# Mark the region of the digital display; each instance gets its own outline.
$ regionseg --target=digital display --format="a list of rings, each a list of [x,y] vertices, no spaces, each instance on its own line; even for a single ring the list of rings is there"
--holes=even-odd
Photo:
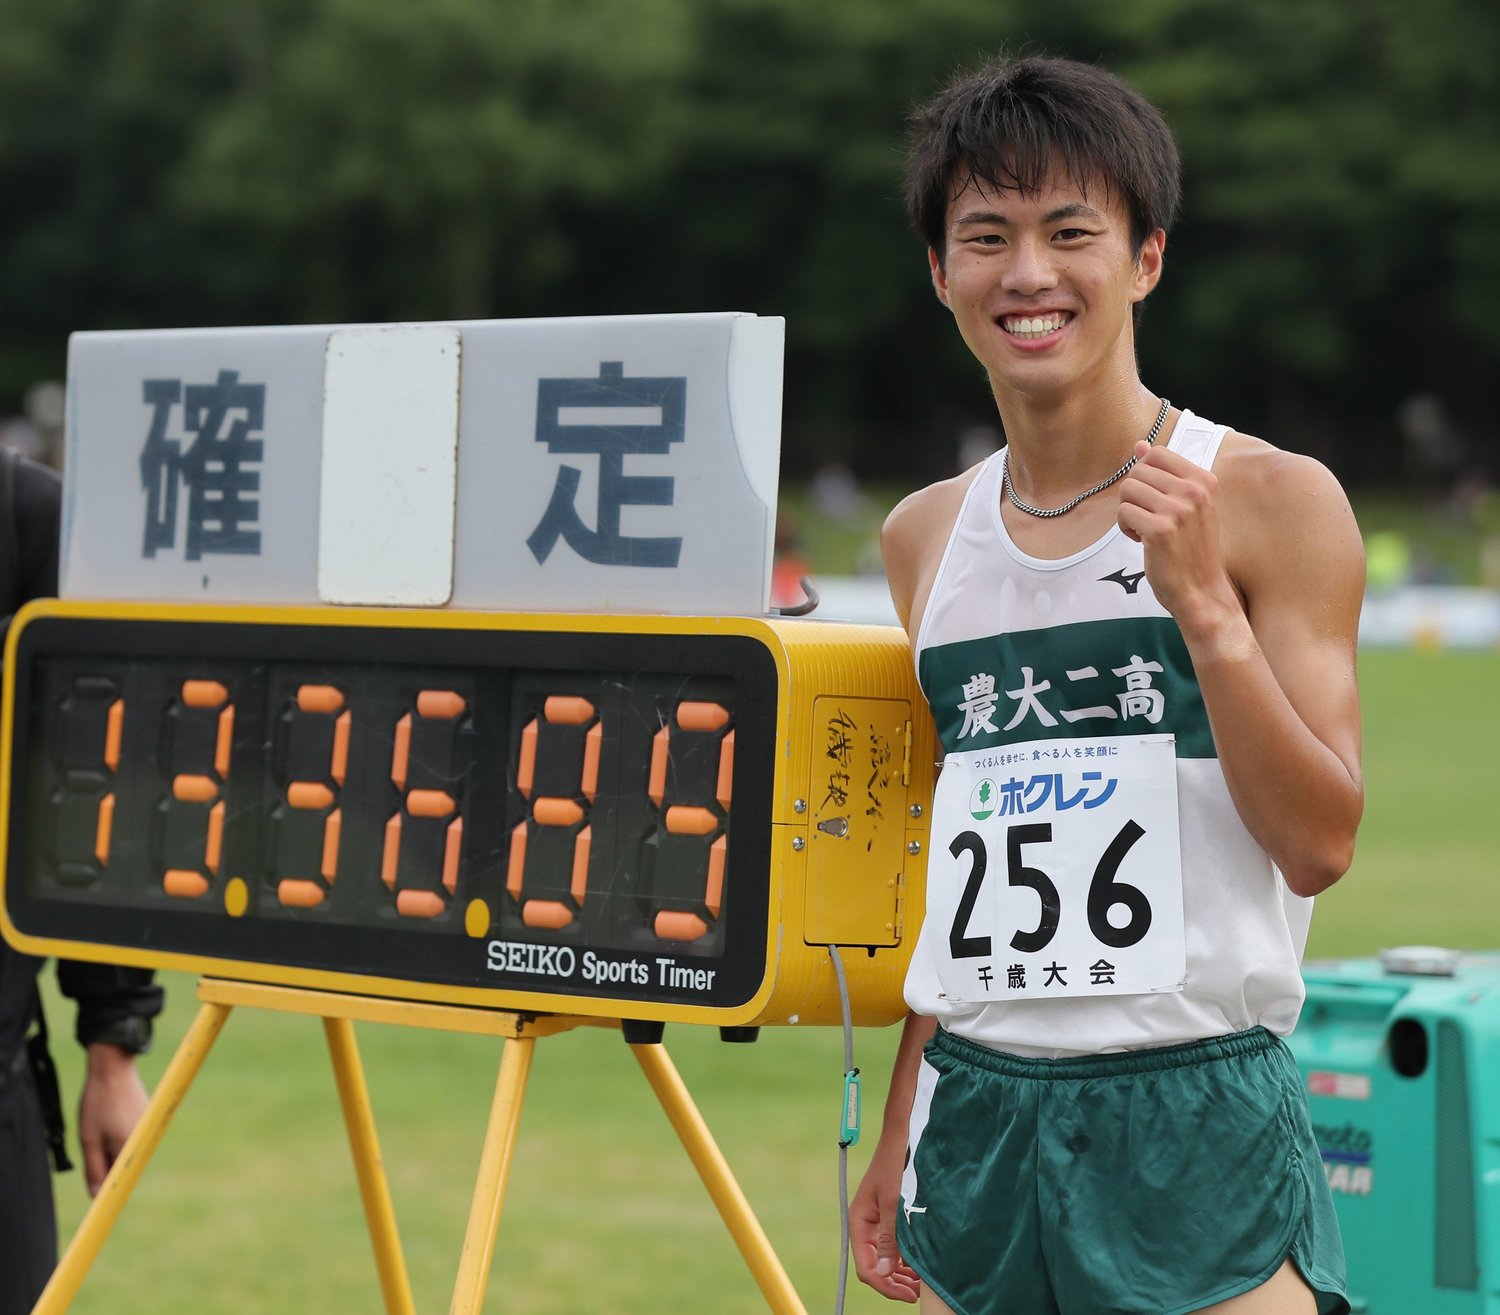
[[[775,815],[793,801],[777,796],[778,745],[800,700],[781,636],[768,622],[739,622],[740,633],[659,618],[447,617],[436,626],[399,613],[178,608],[53,604],[25,618],[7,666],[8,747],[6,917],[23,938],[53,944],[123,947],[170,966],[175,955],[278,981],[302,971],[350,978],[358,990],[393,981],[425,984],[417,994],[483,1002],[557,996],[735,1012],[764,998],[777,971],[778,921],[788,913],[775,869],[787,854]],[[891,835],[899,849],[910,817],[893,816]],[[892,881],[876,863],[870,882]]]

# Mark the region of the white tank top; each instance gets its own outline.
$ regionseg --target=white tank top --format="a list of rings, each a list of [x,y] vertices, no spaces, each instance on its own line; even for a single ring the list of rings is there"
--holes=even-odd
[[[1162,666],[1154,681],[1163,715],[1149,730],[1174,734],[1187,962],[1183,990],[1161,993],[955,1003],[942,993],[935,970],[936,956],[949,954],[948,928],[926,919],[907,975],[905,998],[915,1013],[936,1017],[949,1031],[988,1046],[1026,1055],[1060,1056],[1168,1045],[1264,1026],[1279,1035],[1291,1032],[1305,995],[1300,966],[1313,900],[1293,895],[1268,856],[1246,829],[1229,795],[1190,658],[1180,632],[1144,577],[1143,548],[1115,527],[1083,551],[1058,560],[1035,559],[1016,547],[1000,515],[1002,452],[989,458],[969,488],[938,571],[916,640],[917,671],[945,751],[983,749],[1039,739],[1098,736],[1102,724],[1119,734],[1123,725],[1101,722],[1101,705],[1127,709],[1119,679],[1108,674],[1140,658]],[[1008,722],[1022,710],[1008,690],[1049,684],[1011,728],[977,735],[965,719],[965,684],[977,670],[1006,674],[995,682]],[[1171,450],[1209,469],[1227,430],[1183,410],[1168,443]],[[1092,708],[1092,723],[1077,708]]]

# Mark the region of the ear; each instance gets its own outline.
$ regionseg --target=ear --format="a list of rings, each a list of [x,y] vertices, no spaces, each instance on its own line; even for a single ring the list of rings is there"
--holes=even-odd
[[[1131,301],[1138,302],[1143,301],[1155,287],[1161,278],[1164,258],[1165,230],[1158,229],[1148,236],[1138,254],[1132,286]]]
[[[929,247],[928,254],[931,277],[935,293],[942,304],[951,309],[950,304],[946,276],[941,258],[935,248]]]

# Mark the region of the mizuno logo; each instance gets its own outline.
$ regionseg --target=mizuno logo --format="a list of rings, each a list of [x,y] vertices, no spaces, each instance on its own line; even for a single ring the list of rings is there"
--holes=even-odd
[[[1128,573],[1122,568],[1115,572],[1100,578],[1100,582],[1114,582],[1119,584],[1129,596],[1137,593],[1139,584],[1145,575],[1144,571],[1133,573]]]
[[[927,1207],[921,1207],[913,1205],[908,1205],[902,1202],[902,1207],[905,1213],[908,1224],[910,1223],[912,1214],[927,1213]]]

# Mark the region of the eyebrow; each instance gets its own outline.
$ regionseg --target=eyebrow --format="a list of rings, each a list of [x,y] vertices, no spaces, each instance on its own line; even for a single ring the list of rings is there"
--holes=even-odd
[[[1093,208],[1081,202],[1075,202],[1053,209],[1043,216],[1042,223],[1049,224],[1072,218],[1086,218],[1102,222],[1106,217]],[[971,224],[986,224],[1010,226],[1011,220],[1001,213],[991,210],[973,210],[965,213],[953,221],[953,228]]]

